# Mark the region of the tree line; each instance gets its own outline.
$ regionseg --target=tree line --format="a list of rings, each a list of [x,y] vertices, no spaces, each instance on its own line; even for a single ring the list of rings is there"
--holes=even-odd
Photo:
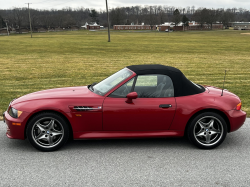
[[[120,7],[109,9],[110,17],[110,22],[111,26],[116,25],[129,25],[134,24],[157,25],[162,24],[165,22],[173,22],[176,24],[182,22],[188,25],[188,21],[195,21],[203,25],[204,23],[211,24],[218,22],[226,26],[231,22],[237,21],[240,22],[250,22],[250,14],[249,10],[241,8],[216,9],[200,8],[197,9],[193,6],[184,8],[169,6],[134,6],[130,7]],[[75,25],[80,27],[86,23],[95,22],[106,27],[108,26],[107,21],[107,15],[106,11],[84,8],[76,8],[74,9],[69,7],[59,10],[54,9],[48,10],[30,9],[32,28],[41,27],[48,28],[57,27],[66,28]],[[6,27],[6,21],[12,28],[18,28],[29,27],[28,8],[14,8],[12,9],[0,9],[0,28]]]

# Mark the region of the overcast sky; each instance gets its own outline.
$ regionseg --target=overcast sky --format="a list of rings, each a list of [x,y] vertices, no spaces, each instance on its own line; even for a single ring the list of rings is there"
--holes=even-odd
[[[195,8],[201,7],[212,8],[234,8],[232,7],[250,9],[250,0],[188,0],[190,1],[184,0],[108,0],[109,8],[129,6],[143,5],[165,5],[179,7],[195,6]],[[66,7],[70,7],[75,8],[79,7],[90,8],[94,8],[98,10],[102,9],[103,11],[105,8],[105,0],[0,0],[0,9],[9,9],[15,7],[26,7],[25,3],[33,3],[29,6],[36,9],[60,9]]]

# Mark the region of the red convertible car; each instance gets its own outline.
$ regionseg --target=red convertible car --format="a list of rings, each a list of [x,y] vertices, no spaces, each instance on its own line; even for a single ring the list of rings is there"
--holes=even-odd
[[[238,129],[243,125],[246,118],[246,113],[241,110],[241,101],[238,96],[228,91],[211,86],[202,86],[194,83],[186,78],[180,70],[172,67],[160,65],[133,65],[125,68],[117,72],[99,83],[86,86],[53,89],[41,91],[29,94],[13,100],[4,114],[4,119],[7,125],[7,135],[9,138],[20,139],[28,138],[29,142],[37,149],[43,151],[53,151],[58,149],[64,145],[68,139],[117,138],[162,137],[180,137],[186,135],[191,142],[199,148],[208,149],[215,148],[223,142],[228,132],[232,132]]]

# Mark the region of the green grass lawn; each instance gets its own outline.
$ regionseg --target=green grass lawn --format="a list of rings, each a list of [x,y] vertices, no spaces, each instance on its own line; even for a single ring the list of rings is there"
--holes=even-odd
[[[113,73],[126,66],[134,64],[160,64],[172,66],[179,68],[190,80],[199,84],[212,85],[222,88],[225,69],[227,70],[227,75],[225,84],[225,88],[239,96],[243,103],[243,110],[250,113],[250,35],[240,34],[248,31],[219,30],[217,31],[203,31],[167,33],[163,32],[128,32],[124,31],[116,32],[111,32],[111,42],[107,43],[107,32],[103,31],[98,32],[82,31],[38,33],[33,34],[33,38],[28,34],[5,36],[0,36],[0,114],[5,111],[10,101],[15,98],[34,91],[58,87],[75,86],[87,85],[94,82],[98,82]]]

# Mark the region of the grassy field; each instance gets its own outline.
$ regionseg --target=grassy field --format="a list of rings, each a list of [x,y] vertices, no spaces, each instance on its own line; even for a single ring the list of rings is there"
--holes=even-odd
[[[15,98],[34,91],[58,87],[75,86],[87,85],[101,80],[120,69],[126,66],[134,64],[160,64],[173,66],[178,68],[191,80],[197,83],[222,87],[225,68],[227,71],[227,75],[225,84],[225,88],[235,93],[242,99],[243,105],[243,109],[250,114],[250,35],[240,33],[247,33],[247,31],[220,30],[218,31],[204,31],[167,33],[163,32],[128,32],[124,31],[116,32],[111,32],[111,43],[107,43],[107,32],[103,31],[98,32],[82,31],[78,31],[50,33],[35,33],[31,39],[29,34],[6,36],[0,36],[0,114],[5,111],[10,101]]]

